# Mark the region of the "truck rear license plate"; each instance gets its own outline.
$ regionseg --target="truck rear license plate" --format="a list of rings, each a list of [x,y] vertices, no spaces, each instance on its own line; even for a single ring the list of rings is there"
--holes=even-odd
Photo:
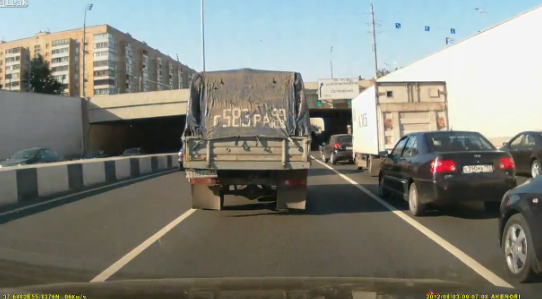
[[[352,147],[348,147],[347,145],[346,150],[352,150]]]
[[[463,166],[463,173],[491,173],[494,171],[493,166],[494,165],[469,165],[467,166]]]

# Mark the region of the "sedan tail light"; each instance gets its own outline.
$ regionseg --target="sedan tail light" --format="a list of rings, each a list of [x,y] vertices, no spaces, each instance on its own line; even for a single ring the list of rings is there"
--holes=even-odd
[[[183,152],[179,152],[178,155],[180,157],[184,156],[183,155]]]
[[[515,163],[513,159],[514,158],[508,157],[504,157],[499,160],[499,169],[514,169],[515,167]]]
[[[456,170],[456,166],[454,161],[452,160],[441,160],[437,158],[431,164],[431,172],[434,173],[438,173],[455,172]]]
[[[334,149],[341,149],[342,148],[340,144],[336,143],[334,145]]]

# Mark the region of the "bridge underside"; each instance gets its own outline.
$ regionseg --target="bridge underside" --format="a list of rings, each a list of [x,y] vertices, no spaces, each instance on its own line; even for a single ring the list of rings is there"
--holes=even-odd
[[[136,105],[105,108],[89,108],[89,123],[94,124],[107,122],[128,120],[143,119],[156,118],[174,116],[186,115],[187,103],[185,102],[179,102],[173,103],[169,103]]]

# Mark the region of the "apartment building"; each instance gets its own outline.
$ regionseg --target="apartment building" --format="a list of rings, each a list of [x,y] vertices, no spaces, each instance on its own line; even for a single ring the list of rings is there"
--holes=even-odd
[[[144,42],[136,40],[128,33],[124,33],[108,25],[86,27],[86,54],[83,62],[83,52],[84,32],[83,28],[54,33],[46,32],[39,32],[32,37],[8,42],[0,41],[0,84],[4,89],[24,91],[28,90],[24,76],[29,65],[30,59],[38,54],[42,55],[45,60],[49,61],[53,76],[62,83],[65,96],[88,96],[151,91],[170,89],[188,88],[189,78],[196,71],[151,47]],[[83,85],[83,69],[85,73],[86,81]]]

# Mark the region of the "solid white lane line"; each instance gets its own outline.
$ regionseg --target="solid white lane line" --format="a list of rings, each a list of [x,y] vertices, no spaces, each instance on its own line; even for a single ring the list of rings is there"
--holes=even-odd
[[[104,282],[127,264],[134,259],[146,249],[161,238],[167,233],[187,218],[197,210],[194,209],[190,209],[168,224],[159,231],[139,245],[127,254],[121,258],[89,282]]]
[[[336,170],[332,167],[318,160],[311,156],[315,161],[329,169],[348,182],[353,185],[406,222],[454,256],[485,279],[494,285],[499,287],[512,288],[513,290],[514,287],[469,256],[453,245],[426,227],[403,212],[398,210],[394,207],[367,189],[345,175]]]
[[[172,173],[178,171],[178,169],[171,170],[167,170],[147,175],[141,176],[134,178],[98,187],[75,193],[73,193],[53,199],[22,207],[4,212],[0,213],[0,217],[19,212],[29,209],[48,204],[52,203],[66,199],[80,195],[88,193],[105,189],[119,185],[155,176]]]

